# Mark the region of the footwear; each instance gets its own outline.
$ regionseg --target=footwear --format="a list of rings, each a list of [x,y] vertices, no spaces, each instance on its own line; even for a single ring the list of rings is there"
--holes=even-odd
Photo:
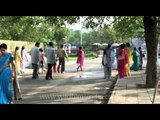
[[[22,100],[21,96],[18,100],[20,100],[18,101]]]
[[[12,99],[10,102],[9,100],[9,104],[13,104],[13,103]]]

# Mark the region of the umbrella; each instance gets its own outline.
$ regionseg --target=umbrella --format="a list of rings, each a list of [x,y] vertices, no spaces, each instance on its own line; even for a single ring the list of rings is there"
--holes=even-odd
[[[99,43],[95,43],[92,45],[102,45]]]
[[[121,44],[115,43],[114,43],[113,42],[112,47],[117,47]]]

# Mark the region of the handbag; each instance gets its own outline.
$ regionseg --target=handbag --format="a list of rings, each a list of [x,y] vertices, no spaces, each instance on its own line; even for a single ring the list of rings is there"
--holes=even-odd
[[[124,60],[124,56],[118,56],[118,60]]]

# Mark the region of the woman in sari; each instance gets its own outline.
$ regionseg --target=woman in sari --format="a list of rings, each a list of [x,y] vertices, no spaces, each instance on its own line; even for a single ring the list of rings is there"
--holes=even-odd
[[[135,46],[133,53],[132,51],[133,60],[133,64],[131,68],[131,70],[138,71],[139,69],[139,54],[136,47]]]
[[[125,74],[126,76],[130,76],[131,75],[130,70],[130,65],[132,61],[132,55],[131,48],[129,43],[126,43],[126,47],[125,48],[127,55],[127,59],[128,61],[125,66]]]
[[[0,48],[2,56],[0,58],[0,104],[11,104],[12,102],[12,80],[14,80],[16,76],[15,66],[13,62],[13,56],[12,54],[7,52],[7,45],[4,43],[0,45],[2,47]],[[10,68],[12,67],[12,69]],[[11,64],[11,67],[10,66]]]
[[[84,61],[84,57],[85,55],[83,49],[82,51],[82,47],[79,47],[79,50],[77,54],[77,64],[79,64],[78,68],[77,66],[77,71],[78,71],[80,67],[81,71],[84,70],[82,68]]]
[[[125,68],[126,58],[125,60],[126,56],[125,58],[126,54],[126,50],[125,52],[124,48],[125,47],[123,43],[122,46],[121,44],[118,50],[117,61],[118,59],[118,75],[120,78],[124,78],[125,74]]]

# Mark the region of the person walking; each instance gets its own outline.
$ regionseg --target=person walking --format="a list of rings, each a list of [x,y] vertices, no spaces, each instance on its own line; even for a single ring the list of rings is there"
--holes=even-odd
[[[11,53],[7,52],[7,45],[4,43],[3,42],[0,46],[1,55],[0,60],[0,104],[12,104],[13,102],[13,97],[12,90],[13,92],[12,87],[12,83],[16,76],[16,70],[15,65],[13,61],[14,61],[14,57]]]
[[[79,67],[81,71],[83,70],[82,66],[83,68],[85,54],[83,50],[82,51],[82,47],[79,47],[79,49],[77,55],[77,64],[80,66],[77,67],[77,71],[79,71]]]
[[[45,55],[47,59],[47,71],[45,79],[47,80],[52,79],[53,79],[52,76],[52,68],[54,63],[56,63],[55,54],[55,49],[53,47],[53,42],[49,42],[49,47],[46,49],[45,54]]]
[[[22,46],[21,53],[22,61],[20,62],[21,70],[20,69],[21,74],[24,73],[25,68],[26,64],[27,61],[28,63],[27,51],[26,51],[24,46]]]
[[[61,73],[63,74],[65,70],[65,58],[66,58],[68,62],[68,53],[67,55],[65,48],[64,50],[63,45],[61,45],[57,52],[57,57],[59,61],[59,63],[57,68],[58,74],[60,71],[59,72],[60,66],[61,64]]]
[[[102,60],[102,64],[104,67],[104,79],[110,80],[109,79],[111,78],[112,64],[111,53],[112,55],[111,51],[112,53],[111,48],[111,44],[107,44],[109,45],[104,49],[103,54]]]
[[[15,49],[15,53],[14,54],[15,58],[15,62],[17,73],[17,75],[20,75],[20,63],[22,62],[22,58],[20,52],[19,53],[19,48],[18,45]]]
[[[36,42],[34,47],[32,47],[30,51],[31,59],[32,66],[33,70],[32,77],[33,79],[37,79],[38,77],[38,72],[39,66],[38,68],[39,64],[39,49],[40,43],[38,42]]]

